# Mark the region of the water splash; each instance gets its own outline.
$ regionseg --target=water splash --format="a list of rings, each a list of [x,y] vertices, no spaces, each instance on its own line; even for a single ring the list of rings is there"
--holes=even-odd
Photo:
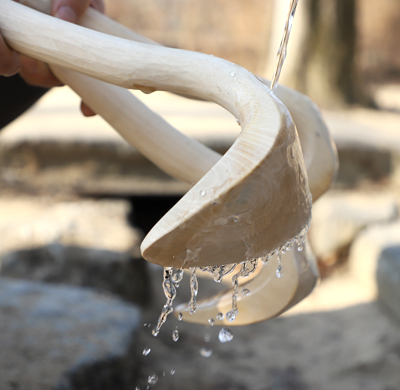
[[[226,276],[232,272],[233,272],[237,265],[236,263],[234,264],[230,264],[218,266],[214,266],[200,267],[201,271],[209,273],[213,278],[215,282],[219,283],[221,282],[223,277]]]
[[[219,341],[222,343],[230,342],[233,338],[233,332],[228,328],[225,327],[221,329],[219,333]]]
[[[208,348],[204,347],[200,349],[200,355],[207,358],[212,356],[213,352],[214,351],[210,348]]]
[[[148,378],[148,384],[154,385],[157,384],[158,381],[158,377],[155,373],[151,375]]]
[[[287,47],[290,34],[297,5],[299,0],[291,0],[290,7],[287,19],[285,26],[284,33],[280,45],[277,55],[277,62],[271,84],[271,88],[272,92],[276,88],[287,52]]]
[[[176,328],[172,333],[172,338],[174,342],[177,342],[179,339],[179,332]]]

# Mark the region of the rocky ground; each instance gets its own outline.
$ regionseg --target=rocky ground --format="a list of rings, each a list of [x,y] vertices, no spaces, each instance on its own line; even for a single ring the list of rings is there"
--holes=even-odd
[[[309,297],[279,318],[251,326],[232,328],[235,337],[229,344],[218,343],[218,328],[185,324],[171,318],[156,339],[146,324],[155,322],[163,303],[160,267],[146,265],[139,255],[138,245],[144,233],[188,187],[170,179],[132,150],[98,118],[85,120],[78,112],[78,100],[64,88],[53,92],[35,109],[4,130],[0,136],[0,388],[6,390],[100,389],[115,390],[146,388],[148,376],[154,373],[160,378],[151,388],[167,389],[252,390],[396,390],[400,388],[400,233],[400,116],[396,111],[400,96],[391,89],[379,91],[379,99],[390,111],[354,110],[324,113],[338,147],[341,167],[335,187],[316,203],[310,238],[319,260],[322,281]],[[222,153],[240,131],[233,118],[207,103],[187,101],[162,93],[144,97],[145,101],[180,129]],[[202,278],[199,289],[206,294],[215,289],[215,284]],[[188,300],[187,278],[179,290],[179,301]],[[180,339],[175,343],[170,334],[178,326]],[[146,357],[142,352],[146,347],[152,349]]]

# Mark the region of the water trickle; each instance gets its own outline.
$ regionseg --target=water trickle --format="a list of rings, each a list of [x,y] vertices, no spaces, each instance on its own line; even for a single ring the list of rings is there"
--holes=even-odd
[[[276,276],[279,278],[281,278],[283,276],[284,272],[282,265],[278,265],[276,272]]]
[[[174,342],[177,342],[179,339],[179,332],[176,328],[172,333],[172,338]]]
[[[291,0],[290,7],[287,19],[285,26],[283,37],[278,51],[277,58],[277,62],[271,84],[271,88],[272,92],[275,89],[279,79],[283,64],[285,60],[287,52],[287,47],[290,34],[297,5],[299,0]]]
[[[212,318],[211,318],[209,319],[208,320],[208,324],[209,322],[210,326],[214,326],[215,322],[216,321]]]
[[[164,267],[164,277],[162,286],[164,294],[166,298],[166,302],[159,317],[158,322],[156,326],[152,331],[153,336],[157,336],[162,326],[166,321],[169,314],[173,313],[173,309],[172,305],[174,300],[176,296],[176,289],[174,284],[172,280],[173,271],[173,267]]]
[[[221,329],[219,333],[219,341],[222,343],[230,342],[233,338],[233,334],[231,330],[228,328],[225,327]]]
[[[224,318],[224,314],[222,313],[218,313],[216,317],[218,321],[219,320],[223,320]]]
[[[151,375],[148,378],[148,384],[154,385],[157,384],[158,381],[158,377],[155,373]]]
[[[208,348],[204,347],[200,349],[200,352],[201,356],[208,358],[208,357],[212,356],[213,352],[214,351],[210,348]]]
[[[180,269],[173,273],[172,278],[173,283],[175,283],[176,287],[178,287],[180,282],[182,281],[184,273],[184,271],[181,267]]]
[[[232,310],[225,314],[227,319],[230,323],[235,320],[238,314],[237,302],[238,298],[239,282],[239,277],[247,277],[253,273],[254,273],[257,267],[258,259],[254,259],[252,260],[248,260],[241,263],[241,267],[240,271],[233,276],[232,279],[233,292],[232,293]]]
[[[151,348],[150,348],[146,346],[143,351],[143,355],[146,356],[148,356],[151,351]]]
[[[189,304],[190,314],[194,314],[196,311],[197,298],[198,290],[198,282],[196,274],[197,268],[190,268],[191,272],[190,282],[191,298]]]

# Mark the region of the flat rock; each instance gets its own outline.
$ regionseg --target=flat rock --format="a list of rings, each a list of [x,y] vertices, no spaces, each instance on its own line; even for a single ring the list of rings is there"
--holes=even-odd
[[[369,227],[360,233],[351,246],[349,254],[349,267],[351,273],[357,281],[376,295],[378,291],[376,279],[379,259],[384,252],[391,247],[400,245],[400,221],[398,220],[391,223],[383,224]]]
[[[388,195],[376,194],[369,194],[358,192],[330,192],[316,202],[313,207],[313,214],[312,227],[309,235],[315,254],[322,259],[336,253],[340,250],[349,246],[357,234],[365,227],[373,224],[385,222],[393,220],[397,217],[398,212],[396,202],[394,198]]]
[[[390,246],[381,252],[378,262],[377,277],[378,294],[381,301],[393,314],[400,322],[400,242],[395,246]]]
[[[0,198],[0,258],[1,264],[0,275],[10,277],[94,287],[100,290],[116,293],[131,301],[144,303],[147,290],[146,283],[147,279],[145,265],[140,256],[139,245],[142,233],[128,225],[127,215],[131,207],[127,201],[104,200],[100,201],[86,200],[58,202],[49,198],[31,198]]]
[[[50,390],[97,389],[120,390],[131,388],[135,384],[132,376],[134,363],[130,353],[136,341],[136,335],[140,322],[140,313],[134,305],[125,303],[118,300],[83,289],[74,287],[57,287],[37,282],[17,281],[0,277],[0,388],[6,390]]]

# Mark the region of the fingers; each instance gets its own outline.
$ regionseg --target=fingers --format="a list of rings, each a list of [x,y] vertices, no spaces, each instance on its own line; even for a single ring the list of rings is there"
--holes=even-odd
[[[20,53],[20,59],[21,63],[20,74],[23,79],[29,84],[35,86],[39,86],[49,88],[63,85],[51,72],[47,64],[24,55]]]
[[[91,0],[89,5],[98,11],[102,13],[106,12],[105,11],[105,5],[103,0]]]
[[[18,53],[8,47],[0,33],[0,75],[9,76],[16,74],[20,70],[21,64],[19,58]]]
[[[52,15],[61,19],[75,24],[85,11],[89,5],[89,1],[85,0],[53,0],[51,8],[51,13]]]
[[[72,23],[76,23],[86,10],[89,5],[101,12],[104,12],[104,0],[53,0],[51,10],[52,15],[57,17],[61,19]]]

